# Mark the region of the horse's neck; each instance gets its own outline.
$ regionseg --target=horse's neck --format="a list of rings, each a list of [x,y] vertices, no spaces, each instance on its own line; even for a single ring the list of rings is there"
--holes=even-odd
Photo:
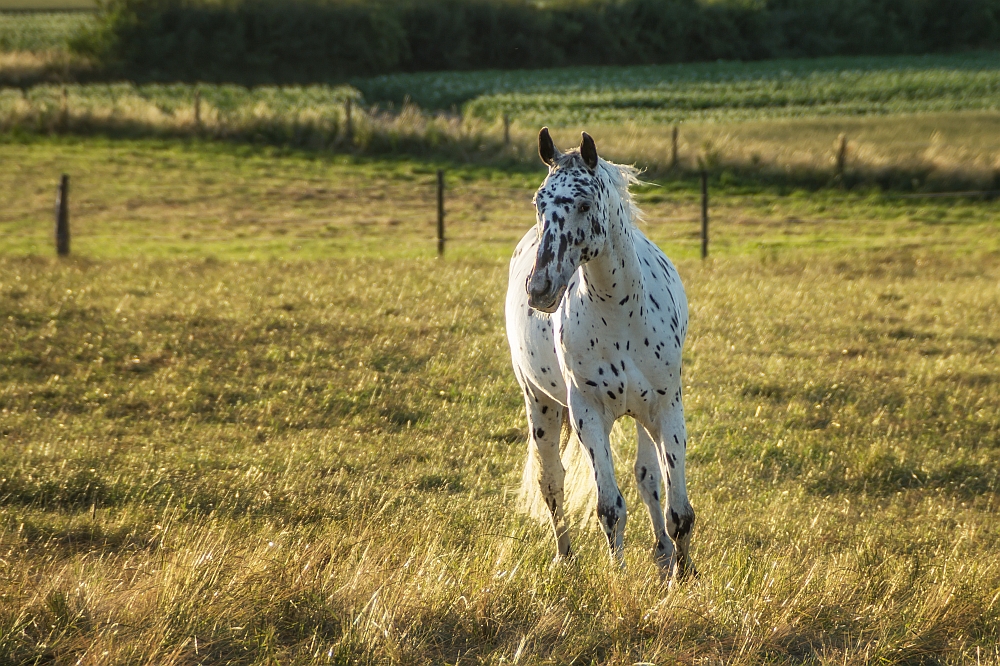
[[[636,231],[631,221],[618,214],[618,202],[614,202],[608,229],[608,237],[604,247],[598,257],[583,265],[583,280],[588,290],[592,290],[605,301],[616,305],[627,296],[634,294],[638,295],[642,290],[642,276],[636,251],[635,240]]]

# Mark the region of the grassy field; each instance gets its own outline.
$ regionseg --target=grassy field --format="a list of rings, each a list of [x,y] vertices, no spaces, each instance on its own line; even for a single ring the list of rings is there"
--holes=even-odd
[[[717,63],[676,66],[399,75],[355,81],[356,86],[246,87],[227,85],[97,83],[68,85],[54,84],[0,90],[0,129],[32,133],[68,133],[85,136],[200,136],[347,152],[432,156],[495,164],[535,162],[535,136],[542,123],[554,128],[563,142],[576,141],[583,128],[599,138],[602,152],[620,161],[641,163],[661,177],[672,167],[671,128],[679,126],[678,167],[690,171],[705,163],[716,173],[817,185],[830,184],[838,137],[849,138],[845,185],[870,184],[897,190],[997,189],[1000,166],[1000,96],[1000,56],[992,52],[930,57],[847,58],[751,63]],[[63,77],[70,64],[58,54],[19,52],[0,55],[0,76],[15,81]],[[347,134],[344,100],[354,97],[353,133]],[[509,116],[511,145],[503,145],[503,114]],[[200,95],[199,122],[195,120],[196,90]]]
[[[505,170],[189,142],[85,142],[59,138],[0,143],[0,192],[0,525],[0,654],[4,663],[616,663],[1000,663],[1000,535],[999,244],[996,203],[902,199],[871,193],[805,192],[718,185],[713,206],[718,253],[706,263],[691,258],[696,183],[681,180],[642,189],[648,232],[675,256],[693,308],[685,371],[690,445],[690,493],[700,519],[693,544],[700,579],[670,590],[660,585],[647,554],[651,540],[632,480],[619,468],[632,515],[623,572],[610,570],[596,530],[577,529],[578,559],[553,569],[551,536],[516,513],[513,502],[527,433],[503,338],[502,299],[512,242],[531,222],[529,198],[542,173],[531,168]],[[62,262],[48,256],[53,186],[61,171],[72,172],[73,257]],[[458,238],[444,260],[433,259],[431,175],[437,166],[449,167],[449,227]],[[628,465],[633,427],[626,422],[616,436],[618,462]]]
[[[227,259],[310,259],[334,255],[397,258],[429,258],[435,254],[436,169],[446,169],[447,236],[452,240],[448,254],[471,259],[503,260],[533,220],[529,199],[545,174],[540,164],[507,168],[399,158],[381,159],[202,141],[123,141],[28,137],[0,143],[0,157],[13,168],[0,170],[0,191],[8,193],[0,218],[3,253],[25,255],[47,254],[51,243],[52,202],[59,173],[70,173],[74,247],[83,255],[98,258],[205,256]],[[996,220],[1000,217],[1000,202],[969,199],[919,199],[866,188],[851,192],[829,189],[813,192],[781,186],[767,187],[729,183],[722,177],[713,179],[711,193],[712,251],[723,255],[817,248],[870,249],[933,245],[957,251],[1000,251]],[[646,213],[645,232],[676,256],[692,256],[697,251],[700,205],[697,180],[673,178],[641,187],[636,198]]]
[[[349,134],[343,102],[358,93],[351,87],[261,88],[249,90],[236,86],[96,84],[67,86],[64,101],[62,85],[35,86],[25,93],[12,88],[0,92],[0,127],[18,136],[64,133],[74,135],[200,137],[370,155],[403,153],[416,156],[450,157],[478,164],[517,164],[526,169],[535,162],[536,126],[515,122],[510,130],[511,144],[504,145],[501,123],[446,115],[429,115],[410,105],[401,110],[355,109]],[[679,129],[678,168],[672,169],[670,126],[635,123],[554,127],[555,138],[564,145],[574,144],[583,128],[598,138],[602,153],[619,161],[644,165],[655,177],[694,171],[703,163],[721,178],[810,184],[814,187],[833,183],[834,155],[840,135],[849,138],[846,184],[876,184],[885,189],[923,191],[978,188],[995,189],[1000,171],[1000,115],[991,110],[850,117],[781,118],[746,121],[684,123]],[[196,89],[201,99],[197,121],[195,113]]]

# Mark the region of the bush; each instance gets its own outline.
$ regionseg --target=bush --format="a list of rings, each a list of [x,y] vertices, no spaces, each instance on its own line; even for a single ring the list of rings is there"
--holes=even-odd
[[[106,69],[140,80],[230,81],[248,84],[327,82],[400,71],[534,68],[567,65],[635,64],[809,56],[920,53],[995,47],[1000,43],[1000,0],[718,0],[581,0],[547,4],[511,0],[319,0],[111,0],[102,11],[99,25],[74,41],[76,50],[95,57]]]
[[[341,80],[348,77],[398,70],[406,51],[406,36],[397,18],[380,5],[357,2],[312,3],[293,0],[246,0],[213,4],[188,0],[113,0],[105,7],[99,27],[80,36],[72,45],[77,50],[97,57],[110,69],[139,80],[196,80],[250,84],[324,82]]]

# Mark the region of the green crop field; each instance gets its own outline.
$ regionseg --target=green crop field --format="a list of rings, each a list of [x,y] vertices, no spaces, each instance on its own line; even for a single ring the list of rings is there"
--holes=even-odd
[[[997,109],[1000,104],[1000,55],[991,51],[955,55],[833,58],[709,63],[630,67],[582,67],[542,70],[400,74],[355,81],[368,99],[399,101],[406,97],[427,108],[463,107],[471,115],[490,119],[504,113],[525,122],[576,125],[582,123],[618,123],[651,124],[699,120],[730,120],[831,115],[861,115],[939,111]]]
[[[14,12],[24,14],[42,12],[89,12],[98,9],[98,3],[94,0],[0,0],[0,12]]]
[[[675,256],[691,302],[691,332],[685,355],[690,494],[699,516],[692,549],[701,577],[672,589],[660,584],[647,554],[652,540],[628,469],[634,427],[626,421],[614,439],[630,516],[624,570],[612,570],[591,519],[573,532],[579,555],[570,565],[551,566],[552,536],[517,513],[514,498],[527,432],[503,337],[506,256],[532,219],[530,195],[544,173],[536,167],[503,169],[190,141],[124,141],[9,137],[0,149],[0,392],[0,655],[5,663],[181,664],[198,663],[636,663],[997,664],[1000,639],[1000,455],[1000,244],[996,201],[902,199],[874,191],[811,193],[713,183],[713,257],[705,263],[693,257],[698,185],[682,179],[641,188],[646,230]],[[54,181],[70,172],[73,255],[61,262],[50,255]],[[447,168],[450,245],[445,259],[433,258],[433,177],[437,167]]]
[[[20,13],[5,13],[6,6],[0,1],[0,53],[20,51],[39,52],[54,50],[66,50],[70,38],[93,21],[93,15],[87,12],[55,12],[51,11]]]

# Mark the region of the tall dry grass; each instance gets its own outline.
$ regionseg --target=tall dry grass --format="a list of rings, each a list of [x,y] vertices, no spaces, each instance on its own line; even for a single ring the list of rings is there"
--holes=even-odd
[[[517,210],[479,223],[511,234],[511,243],[435,259],[400,248],[415,239],[386,224],[359,258],[325,253],[320,223],[310,237],[306,223],[329,215],[334,226],[371,214],[399,215],[415,202],[395,195],[433,173],[433,165],[387,160],[342,160],[157,142],[90,143],[53,140],[0,145],[0,157],[20,167],[0,173],[11,206],[0,210],[4,230],[51,224],[51,193],[40,177],[68,163],[95,184],[74,180],[74,256],[64,262],[17,248],[7,233],[0,268],[0,651],[9,663],[570,663],[1000,663],[997,495],[1000,484],[997,330],[1000,276],[992,203],[940,207],[982,216],[936,218],[937,209],[891,200],[851,209],[851,198],[731,194],[721,198],[731,246],[708,262],[677,260],[692,306],[691,336],[685,355],[690,491],[699,519],[692,552],[702,576],[673,590],[661,585],[648,553],[652,541],[628,467],[635,434],[626,420],[614,443],[630,519],[624,571],[612,570],[594,522],[574,531],[576,562],[552,568],[552,536],[516,512],[515,496],[527,435],[503,337],[502,302]],[[317,248],[303,260],[290,250],[257,260],[240,235],[251,223]],[[158,222],[162,229],[228,234],[228,241],[128,245]],[[765,245],[753,226],[758,216],[774,234],[826,233],[825,243]],[[469,170],[450,177],[485,190],[516,184],[499,170]],[[642,193],[654,211],[654,196],[696,205],[695,193],[668,185]],[[455,206],[471,230],[489,201],[473,197]],[[100,232],[114,249],[83,242],[87,232]],[[849,220],[819,219],[837,206]]]
[[[997,269],[995,257],[904,251],[767,259],[752,257],[679,264],[694,306],[686,369],[692,499],[700,515],[694,552],[702,577],[672,590],[661,585],[647,554],[652,541],[626,464],[635,449],[629,423],[615,443],[630,520],[625,570],[611,569],[599,534],[589,528],[573,533],[580,554],[572,565],[551,567],[551,536],[516,514],[513,495],[525,446],[520,401],[508,367],[499,313],[506,270],[496,262],[381,261],[261,262],[4,260],[0,333],[3,337],[2,553],[8,572],[0,582],[0,645],[13,662],[48,660],[87,663],[452,663],[635,662],[997,663],[999,564],[996,554],[997,435],[995,328]]]
[[[456,157],[495,157],[504,151],[495,125],[443,113],[428,114],[409,103],[396,110],[358,105],[358,92],[348,87],[259,87],[251,90],[237,86],[195,86],[173,85],[91,84],[62,86],[40,85],[25,91],[10,89],[0,90],[0,130],[128,137],[143,136],[198,137],[295,146],[318,150],[334,149],[375,153],[395,152],[432,153]],[[348,99],[355,100],[349,112],[346,105]]]
[[[927,190],[961,187],[994,188],[1000,167],[1000,114],[993,112],[951,112],[885,116],[782,119],[743,122],[685,123],[678,125],[678,169],[699,170],[703,164],[716,173],[727,170],[745,175],[756,172],[776,178],[798,174],[804,179],[833,179],[841,136],[847,140],[846,178],[854,182],[882,182],[893,188]],[[599,139],[609,155],[620,160],[652,166],[661,176],[669,170],[672,160],[672,126],[636,125],[626,126],[594,126],[586,128],[560,128],[566,142],[578,140],[580,129],[585,129]]]

